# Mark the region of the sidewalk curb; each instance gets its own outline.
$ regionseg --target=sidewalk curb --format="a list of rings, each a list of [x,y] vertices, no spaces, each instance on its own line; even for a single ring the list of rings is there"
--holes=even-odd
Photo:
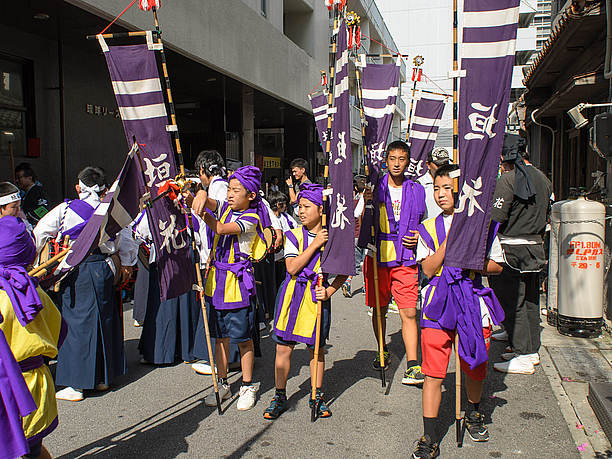
[[[553,394],[557,400],[559,407],[567,425],[578,452],[581,458],[591,458],[596,457],[596,453],[589,439],[584,430],[576,428],[577,425],[583,425],[574,407],[570,398],[562,384],[560,377],[546,346],[542,346],[540,354],[540,364],[551,386]],[[584,449],[577,449],[580,447]]]

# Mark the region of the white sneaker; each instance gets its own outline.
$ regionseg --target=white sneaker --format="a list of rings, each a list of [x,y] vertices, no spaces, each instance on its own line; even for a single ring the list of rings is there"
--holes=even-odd
[[[134,320],[133,326],[136,327],[142,327],[142,323],[141,323],[136,320]]]
[[[241,386],[239,394],[239,398],[237,402],[237,410],[242,411],[248,410],[252,408],[255,404],[256,400],[257,387],[253,385],[249,386]]]
[[[211,366],[208,362],[200,361],[202,362],[197,362],[192,364],[191,367],[196,373],[204,375],[210,375],[212,374],[212,370]],[[215,365],[215,369],[216,371],[216,367]]]
[[[229,384],[224,384],[218,383],[219,396],[221,401],[229,399],[232,395],[231,390]],[[212,407],[217,405],[216,400],[215,392],[214,391],[207,396],[206,396],[204,401],[206,406],[210,406]]]
[[[508,334],[506,330],[502,330],[502,331],[492,334],[491,337],[494,341],[507,341],[508,339]]]
[[[524,356],[529,358],[531,362],[534,366],[540,364],[540,360],[538,352],[533,354],[529,354],[525,355]],[[503,360],[508,361],[517,356],[519,355],[513,352],[507,352],[502,354],[501,355],[501,356]]]
[[[511,360],[505,362],[495,363],[493,366],[496,371],[513,374],[532,374],[535,372],[535,368],[530,357],[526,355],[514,356]]]
[[[56,393],[56,399],[68,401],[82,401],[84,398],[83,390],[77,389],[70,387],[66,387]]]

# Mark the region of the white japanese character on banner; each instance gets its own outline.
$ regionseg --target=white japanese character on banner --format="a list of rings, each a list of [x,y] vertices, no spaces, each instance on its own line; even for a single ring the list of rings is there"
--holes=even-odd
[[[472,103],[471,107],[477,111],[470,114],[468,117],[471,127],[472,132],[467,133],[464,137],[467,140],[484,139],[484,134],[488,135],[489,139],[495,137],[496,133],[493,132],[494,127],[498,120],[495,117],[495,111],[497,107],[497,104],[490,106],[485,106],[479,103]],[[489,116],[486,116],[478,112],[483,112]]]
[[[331,226],[334,228],[339,228],[344,231],[345,226],[349,221],[345,214],[347,210],[346,201],[345,197],[340,195],[340,193],[337,193],[336,209],[331,222]]]
[[[373,164],[379,164],[384,161],[385,145],[385,141],[381,142],[373,143],[370,148],[370,159]]]
[[[159,225],[160,233],[164,238],[163,242],[160,249],[162,252],[164,248],[170,253],[174,250],[179,250],[185,247],[187,243],[184,239],[182,233],[176,229],[176,215],[170,214],[170,223],[164,222],[166,221],[159,220]]]
[[[474,213],[476,208],[484,213],[484,211],[478,202],[476,197],[482,194],[481,187],[482,189],[482,178],[478,176],[478,179],[472,181],[474,186],[472,187],[468,185],[467,180],[463,185],[461,193],[459,197],[459,206],[456,212],[460,213],[464,211],[467,203],[468,207],[468,217],[471,217]]]
[[[157,181],[161,181],[170,178],[170,163],[163,160],[166,160],[168,156],[167,154],[162,154],[156,158],[143,158],[146,167],[144,173],[147,178],[147,186],[150,187]]]
[[[343,131],[338,134],[339,139],[337,143],[337,151],[338,157],[335,159],[334,164],[338,164],[342,163],[343,160],[347,158],[346,153],[347,145],[345,139],[346,135],[346,131]]]
[[[407,169],[407,175],[412,176],[412,175],[417,176],[421,176],[423,172],[423,160],[417,160],[414,158],[410,158],[410,163]]]

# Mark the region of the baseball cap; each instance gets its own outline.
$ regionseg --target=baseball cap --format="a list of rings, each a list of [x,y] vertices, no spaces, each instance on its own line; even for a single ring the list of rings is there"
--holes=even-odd
[[[432,162],[438,166],[449,164],[451,162],[449,152],[445,148],[439,147],[434,149],[431,153],[428,154],[428,162]]]

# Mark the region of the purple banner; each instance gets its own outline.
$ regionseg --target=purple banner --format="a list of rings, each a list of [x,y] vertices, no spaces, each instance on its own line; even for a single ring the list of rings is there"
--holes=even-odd
[[[328,95],[324,93],[313,96],[309,95],[310,102],[313,110],[313,114],[322,149],[325,151],[328,131],[327,127],[328,123]]]
[[[463,39],[461,57],[462,69],[466,73],[460,80],[459,109],[459,163],[461,170],[459,185],[459,197],[448,239],[445,261],[447,266],[479,270],[484,265],[492,199],[496,182],[505,129],[514,60],[516,34],[519,11],[519,0],[465,0],[463,16]]]
[[[87,256],[101,244],[114,238],[121,229],[127,226],[135,219],[139,212],[139,200],[142,181],[140,170],[135,157],[136,146],[132,147],[118,176],[72,246],[65,260],[60,266],[60,272],[64,273],[81,263]]]
[[[439,124],[443,114],[445,106],[445,100],[426,98],[422,97],[417,102],[410,129],[409,141],[410,147],[410,164],[408,168],[408,174],[412,179],[416,179],[427,173],[428,170],[425,163],[428,155],[433,149],[438,134]]]
[[[365,140],[368,154],[367,158],[369,173],[369,181],[373,186],[377,185],[380,172],[384,167],[386,146],[394,115],[397,100],[401,60],[394,64],[366,64],[362,72],[362,95],[365,119],[366,119]],[[371,240],[371,229],[373,222],[373,210],[372,206],[367,206],[363,216],[358,245],[365,248]]]
[[[134,137],[143,147],[141,151],[144,169],[143,174],[152,196],[156,195],[160,185],[168,179],[172,179],[178,174],[170,135],[167,129],[169,123],[154,49],[157,45],[108,46],[100,37],[100,43],[106,58],[112,83],[125,131],[128,144],[132,145]],[[193,280],[193,266],[188,235],[185,229],[186,221],[179,206],[165,198],[157,200],[147,214],[156,252],[160,283],[161,300],[178,297],[192,288]],[[138,196],[142,196],[146,192],[143,185]]]
[[[350,112],[349,103],[349,83],[348,32],[343,20],[338,30],[334,88],[334,108],[335,112],[333,116],[331,150],[329,160],[329,172],[331,192],[328,197],[329,203],[329,214],[328,219],[329,239],[322,256],[322,270],[326,273],[346,275],[355,275],[354,230],[353,185]]]

